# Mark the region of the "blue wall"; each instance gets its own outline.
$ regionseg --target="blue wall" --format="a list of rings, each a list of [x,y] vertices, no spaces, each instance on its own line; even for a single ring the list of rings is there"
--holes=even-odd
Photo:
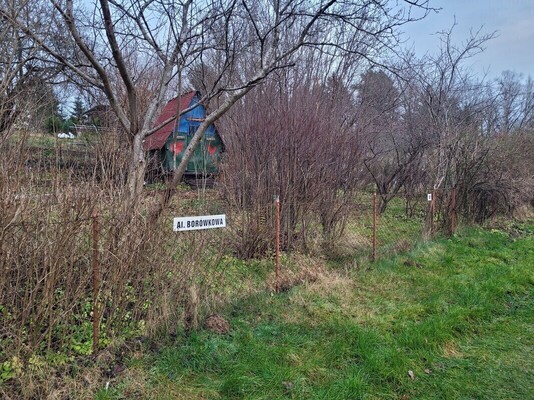
[[[189,134],[189,127],[192,126],[198,127],[201,123],[200,121],[189,121],[188,118],[205,118],[206,114],[206,109],[202,104],[198,104],[198,95],[195,95],[192,100],[190,105],[187,107],[197,104],[199,105],[193,109],[185,114],[181,116],[177,131],[177,133],[182,134]],[[210,125],[205,134],[206,137],[215,136],[215,129],[214,125]]]

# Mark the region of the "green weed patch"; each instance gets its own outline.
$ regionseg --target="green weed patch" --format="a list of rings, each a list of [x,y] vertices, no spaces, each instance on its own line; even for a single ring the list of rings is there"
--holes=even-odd
[[[134,393],[142,398],[279,399],[524,399],[532,397],[534,365],[534,236],[526,225],[520,232],[503,229],[466,229],[452,238],[421,245],[407,253],[352,272],[323,274],[317,281],[297,286],[282,295],[259,293],[236,301],[221,312],[233,327],[230,333],[223,335],[203,330],[177,338],[175,342],[131,360],[126,372],[111,382],[110,389],[98,392],[99,399],[127,399]]]

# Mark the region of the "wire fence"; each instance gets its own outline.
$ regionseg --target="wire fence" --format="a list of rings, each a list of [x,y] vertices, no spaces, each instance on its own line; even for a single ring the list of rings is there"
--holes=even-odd
[[[189,205],[176,212],[177,216],[226,214],[227,228],[184,232],[172,232],[172,221],[166,219],[155,225],[143,214],[112,214],[104,209],[68,210],[61,214],[37,215],[25,221],[21,216],[4,219],[0,233],[0,350],[0,360],[22,351],[37,352],[55,351],[88,354],[107,344],[113,337],[160,331],[174,331],[178,325],[191,330],[199,325],[199,314],[212,312],[232,296],[263,289],[268,285],[271,290],[280,291],[283,285],[280,276],[300,254],[315,255],[350,264],[372,261],[393,254],[409,250],[415,243],[442,232],[450,234],[456,228],[455,189],[438,192],[389,196],[361,193],[334,203],[328,208],[309,202],[273,200],[262,205],[254,204],[248,207],[232,207],[218,200],[197,203],[192,198]],[[240,285],[250,272],[251,264],[264,279],[253,284]]]
[[[327,215],[321,214],[321,208],[312,203],[299,202],[281,203],[279,215],[275,215],[276,205],[271,206],[267,213],[270,220],[280,219],[280,250],[287,253],[298,252],[312,253],[335,257],[337,256],[358,259],[366,258],[372,260],[410,249],[414,244],[440,234],[453,234],[457,224],[455,189],[435,190],[429,193],[384,195],[365,193],[360,193],[349,200],[333,204]],[[266,229],[275,233],[275,224],[271,223]]]

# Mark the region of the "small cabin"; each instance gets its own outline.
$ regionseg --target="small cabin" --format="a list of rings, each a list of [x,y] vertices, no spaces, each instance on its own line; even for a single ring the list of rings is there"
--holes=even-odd
[[[200,96],[197,91],[192,91],[168,101],[155,122],[155,126],[159,126],[166,121],[170,120],[167,124],[161,127],[155,132],[144,139],[144,148],[149,154],[152,160],[155,160],[164,173],[169,173],[176,169],[180,163],[184,152],[198,128],[206,116],[206,108],[199,102]],[[185,175],[199,177],[211,175],[217,172],[217,165],[224,150],[223,142],[214,125],[210,125],[192,156],[186,167]],[[178,122],[176,117],[177,113],[190,109],[181,115]]]

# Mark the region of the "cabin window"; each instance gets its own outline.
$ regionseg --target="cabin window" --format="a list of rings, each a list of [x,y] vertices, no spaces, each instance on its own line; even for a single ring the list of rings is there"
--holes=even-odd
[[[189,127],[189,134],[190,136],[194,135],[197,129],[197,126],[191,125]]]

